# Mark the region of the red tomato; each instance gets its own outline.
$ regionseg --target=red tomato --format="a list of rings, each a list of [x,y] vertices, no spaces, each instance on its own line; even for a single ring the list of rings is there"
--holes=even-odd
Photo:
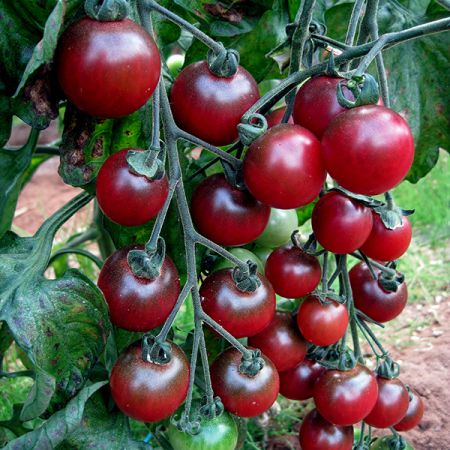
[[[270,128],[281,123],[282,120],[286,109],[286,107],[281,107],[279,108],[274,110],[267,114],[266,117],[268,128]],[[294,123],[293,120],[292,116],[290,116],[287,123],[292,124]]]
[[[417,426],[420,422],[423,416],[424,412],[424,403],[422,399],[419,395],[414,389],[410,388],[409,396],[410,395],[408,407],[407,411],[405,415],[394,427],[397,431],[407,431]]]
[[[129,148],[125,148],[110,156],[103,164],[98,174],[96,182],[96,194],[99,206],[105,215],[112,221],[124,226],[134,226],[143,225],[156,216],[162,207],[168,195],[168,181],[166,175],[160,179],[150,180],[144,176],[136,175],[130,171],[126,159]]]
[[[287,245],[277,249],[272,252],[267,260],[265,268],[265,273],[267,277],[272,284],[277,294],[286,298],[295,298],[302,297],[312,292],[319,284],[321,277],[321,269],[320,264],[317,258],[308,254],[301,249],[292,245]]]
[[[312,226],[314,234],[317,240],[325,249],[334,253],[341,254],[351,253],[360,248],[367,239],[371,232],[373,220],[371,210],[362,204],[348,197],[337,192],[333,191],[323,195],[314,207],[312,214]]]
[[[322,151],[323,159],[327,172],[343,187],[358,194],[371,195],[381,194],[393,188],[404,179],[414,159],[414,144],[411,131],[406,121],[397,113],[383,106],[373,105],[367,105],[351,109],[338,115],[329,126],[322,138]]]
[[[275,208],[286,209],[296,208],[310,203],[319,193],[325,180],[326,175],[320,153],[320,144],[316,137],[309,131],[297,125],[281,124],[270,129],[251,144],[244,159],[243,168],[244,180],[250,192],[259,200]]]
[[[166,364],[158,364],[142,360],[142,350],[141,343],[137,342],[121,353],[112,370],[110,380],[111,394],[116,404],[123,413],[134,419],[145,422],[157,422],[171,415],[185,399],[187,393],[189,381],[189,362],[183,351],[176,345],[172,343],[172,356],[170,362]]]
[[[242,116],[260,97],[257,84],[249,72],[239,66],[235,75],[231,77],[218,77],[210,71],[206,61],[201,61],[189,65],[181,72],[175,80],[170,95],[170,100],[175,121],[179,127],[211,144],[220,146],[230,144],[238,138],[237,126]]]
[[[199,232],[216,243],[226,246],[239,246],[247,244],[257,238],[264,230],[269,220],[270,212],[270,207],[259,202],[246,191],[235,188],[228,183],[223,174],[215,174],[205,179],[197,187],[192,196],[191,210],[194,223]]]
[[[143,106],[153,93],[160,78],[161,64],[158,48],[150,35],[138,24],[128,19],[117,21],[99,21],[84,17],[70,26],[59,39],[55,60],[58,80],[68,99],[79,109],[93,116],[103,118],[115,118],[128,115]]]

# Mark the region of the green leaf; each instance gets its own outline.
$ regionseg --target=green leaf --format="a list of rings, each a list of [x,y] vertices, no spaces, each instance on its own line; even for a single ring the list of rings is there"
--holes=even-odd
[[[327,35],[332,38],[341,41],[345,41],[348,25],[353,7],[354,2],[342,2],[335,5],[330,8],[325,10],[324,15],[324,21],[327,27]]]
[[[6,323],[2,322],[0,322],[0,368],[2,367],[3,359],[6,352],[9,348],[11,345],[13,341],[13,337]]]

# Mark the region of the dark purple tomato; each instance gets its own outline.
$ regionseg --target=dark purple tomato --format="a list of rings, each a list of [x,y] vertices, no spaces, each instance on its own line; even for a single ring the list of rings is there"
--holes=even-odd
[[[421,397],[415,390],[410,388],[408,408],[406,413],[402,419],[394,427],[396,430],[401,432],[410,430],[416,427],[420,422],[423,416],[424,412],[424,403]]]
[[[364,421],[372,427],[381,428],[387,428],[392,426],[399,422],[405,415],[409,404],[409,395],[405,386],[398,378],[388,379],[379,376],[377,377],[378,389],[378,396],[376,404],[368,416],[365,417]]]
[[[306,359],[292,369],[280,373],[280,394],[289,399],[294,400],[306,400],[312,397],[314,385],[319,376],[327,370],[324,366],[315,361]]]
[[[244,180],[250,192],[260,201],[276,208],[285,209],[296,208],[310,203],[319,193],[325,180],[326,175],[321,158],[319,141],[311,132],[297,125],[281,124],[270,129],[251,144],[244,159],[243,168]]]
[[[275,401],[279,391],[279,375],[273,363],[266,357],[262,355],[265,365],[254,377],[241,373],[239,369],[243,355],[235,348],[229,348],[220,354],[210,367],[212,385],[215,394],[220,397],[226,410],[240,417],[253,417],[261,414],[271,407]]]
[[[322,304],[315,295],[309,295],[301,304],[297,316],[297,323],[300,330],[305,339],[317,346],[328,346],[337,342],[343,337],[347,328],[349,321],[348,311],[345,306],[330,299]]]
[[[156,216],[161,209],[168,195],[168,181],[165,175],[160,179],[150,180],[144,176],[134,174],[129,169],[126,157],[129,150],[142,150],[125,148],[109,156],[102,166],[98,174],[96,182],[96,193],[98,204],[105,215],[114,222],[124,226],[134,226],[143,225]]]
[[[200,292],[203,310],[231,334],[237,338],[252,336],[260,332],[269,325],[273,318],[275,313],[276,301],[275,293],[271,285],[263,275],[258,274],[261,284],[254,292],[245,292],[238,289],[232,277],[233,269],[228,268],[216,271],[206,277],[201,286]]]
[[[264,230],[268,222],[270,214],[270,207],[261,203],[245,190],[240,190],[230,185],[223,174],[215,174],[202,181],[193,193],[191,207],[192,217],[197,230],[206,237],[221,245],[228,246],[239,246],[247,244],[257,238]]]
[[[142,344],[138,342],[129,347],[121,353],[112,370],[110,380],[111,394],[116,404],[123,413],[134,419],[145,422],[158,422],[171,415],[185,399],[188,389],[190,368],[188,359],[182,350],[176,345],[172,343],[172,356],[170,362],[166,364],[159,364],[142,360]]]
[[[406,306],[408,295],[406,281],[400,284],[396,292],[385,290],[380,283],[378,279],[374,280],[369,269],[365,263],[361,262],[353,267],[349,273],[355,306],[369,317],[379,322],[386,322],[391,320],[398,316]],[[374,268],[375,273],[378,277],[380,273],[380,269]]]
[[[175,80],[170,95],[170,100],[175,121],[180,128],[211,144],[220,146],[230,144],[238,138],[237,126],[242,116],[260,97],[257,84],[253,77],[243,67],[239,66],[236,74],[231,77],[219,77],[211,72],[206,61],[200,61],[189,65],[181,72]]]
[[[277,249],[272,252],[267,260],[265,268],[265,273],[277,294],[286,298],[298,298],[306,295],[312,292],[319,284],[321,277],[321,268],[318,259],[314,256],[308,254],[301,249],[292,245],[286,245]]]
[[[279,372],[291,369],[304,360],[307,350],[307,343],[301,335],[296,324],[295,320],[290,313],[284,312],[276,312],[274,317],[270,324],[259,333],[253,336],[248,339],[248,345],[252,347],[260,349],[273,363]]]
[[[328,370],[319,377],[314,387],[314,400],[318,411],[325,419],[336,425],[343,426],[347,426],[355,424],[364,419],[371,411],[375,405],[378,395],[378,386],[374,373],[364,366],[358,364],[353,369],[345,371],[333,370]]]
[[[381,194],[393,188],[404,179],[414,159],[414,145],[412,133],[407,123],[400,115],[388,108],[377,105],[367,105],[354,108],[340,114],[336,117],[327,129],[322,139],[322,151],[323,159],[327,172],[343,187],[355,193],[367,195]]]
[[[266,117],[268,128],[270,128],[281,123],[282,120],[286,109],[286,107],[281,107],[279,108],[274,110],[267,114]],[[292,124],[294,123],[293,120],[292,116],[290,116],[287,123]]]
[[[312,214],[312,226],[314,234],[317,240],[325,249],[334,253],[341,254],[351,253],[360,248],[367,239],[371,232],[373,220],[371,210],[362,204],[348,197],[337,192],[333,191],[323,195],[314,207]]]
[[[67,97],[77,108],[93,116],[101,118],[115,118],[128,115],[143,106],[153,93],[160,78],[161,64],[158,48],[150,35],[138,24],[128,19],[117,21],[99,21],[84,17],[70,26],[59,39],[56,55],[56,66],[58,81]]]
[[[177,269],[169,256],[165,256],[159,276],[153,280],[138,277],[132,272],[127,260],[128,252],[132,249],[144,250],[141,244],[120,249],[113,253],[105,262],[98,279],[98,286],[101,290],[109,307],[110,321],[116,326],[130,331],[145,332],[162,325],[170,314],[180,293],[180,283]]]
[[[410,244],[412,236],[412,231],[410,221],[406,216],[402,217],[402,224],[394,229],[390,229],[385,226],[382,221],[379,214],[373,212],[373,226],[368,238],[360,249],[366,256],[379,261],[392,261],[401,257],[406,251]]]
[[[300,429],[299,438],[302,450],[352,450],[354,437],[353,426],[347,426],[343,427],[334,425],[323,418],[315,408],[306,415],[303,421]]]

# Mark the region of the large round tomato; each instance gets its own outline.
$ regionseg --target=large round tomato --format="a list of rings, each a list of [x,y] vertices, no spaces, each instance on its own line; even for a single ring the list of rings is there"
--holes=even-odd
[[[70,26],[59,39],[56,55],[56,67],[58,80],[68,99],[79,109],[93,116],[103,118],[115,118],[128,115],[140,108],[150,97],[154,91],[160,78],[161,64],[158,48],[150,35],[139,24],[127,19],[116,21],[98,21],[88,18],[83,18]]]
[[[254,377],[241,373],[239,369],[243,355],[235,348],[229,348],[220,354],[215,360],[210,368],[212,384],[215,394],[220,397],[226,410],[240,417],[253,417],[261,414],[272,406],[275,401],[279,391],[279,375],[274,365],[268,358],[262,355],[264,362],[264,366]]]
[[[258,86],[253,77],[243,68],[239,66],[236,74],[231,77],[219,77],[211,72],[206,61],[201,61],[189,65],[181,72],[175,80],[170,95],[170,100],[175,121],[179,127],[213,145],[229,145],[238,138],[237,126],[242,116],[259,98]]]
[[[314,385],[319,376],[326,371],[326,368],[317,362],[307,359],[306,359],[295,367],[289,370],[280,373],[280,394],[289,399],[294,400],[306,400],[312,397]]]
[[[424,412],[424,403],[421,397],[415,390],[410,388],[409,397],[409,402],[407,411],[403,418],[393,427],[398,431],[407,431],[417,426],[420,422],[423,416]]]
[[[351,109],[338,115],[329,126],[322,138],[322,154],[326,169],[333,178],[343,187],[358,194],[371,195],[381,194],[391,189],[403,180],[412,164],[414,156],[414,144],[411,131],[405,120],[397,113],[383,106],[373,105],[367,105]]]
[[[291,369],[304,360],[307,350],[307,343],[298,331],[295,320],[290,313],[284,312],[277,312],[270,324],[259,333],[253,336],[248,339],[248,345],[261,350],[273,363],[279,372]]]
[[[266,115],[266,117],[268,128],[270,128],[281,123],[286,109],[285,107],[281,107],[272,111]],[[292,116],[289,118],[287,123],[292,124],[294,123]]]
[[[356,424],[365,418],[371,411],[375,405],[378,395],[378,387],[375,375],[367,367],[360,365],[356,365],[353,369],[345,371],[333,370],[328,370],[319,377],[314,387],[314,399],[317,409],[322,416],[335,425],[346,426]]]
[[[138,277],[132,272],[127,260],[128,252],[133,249],[143,250],[144,246],[136,245],[123,248],[113,253],[106,261],[99,275],[98,284],[108,304],[111,322],[118,327],[131,331],[146,332],[163,324],[172,310],[180,292],[180,285],[179,276],[176,268],[169,256],[165,256],[159,276],[152,280]]]
[[[244,180],[250,192],[259,200],[275,208],[288,209],[296,208],[310,203],[319,193],[325,180],[326,175],[320,153],[320,143],[311,132],[297,125],[281,124],[270,129],[251,144],[244,159],[243,168]]]
[[[373,220],[371,210],[360,203],[348,197],[337,192],[332,191],[324,195],[317,203],[314,207],[312,214],[312,226],[314,234],[317,240],[325,249],[334,253],[341,254],[351,253],[358,249],[366,240],[371,232]]]
[[[238,258],[240,260],[244,262],[251,261],[257,265],[257,269],[259,273],[264,274],[264,266],[262,262],[255,254],[248,250],[244,248],[236,247],[238,248],[233,248],[229,250],[231,254]],[[225,268],[231,268],[235,267],[235,264],[228,260],[224,258],[220,258],[214,266],[214,270],[224,269]]]
[[[355,306],[369,317],[379,322],[386,322],[391,320],[398,316],[403,310],[407,302],[408,295],[406,282],[401,283],[396,292],[388,291],[383,288],[378,279],[374,280],[369,269],[365,263],[361,262],[354,266],[349,273]],[[374,268],[375,273],[378,277],[381,270]]]
[[[215,174],[202,181],[197,187],[193,194],[191,206],[192,217],[198,231],[208,238],[219,244],[226,246],[238,246],[246,244],[257,238],[263,231],[269,220],[270,210],[268,206],[261,203],[246,191],[235,188],[228,183],[223,174]]]
[[[288,245],[278,248],[272,252],[267,260],[265,270],[266,276],[272,284],[277,294],[287,298],[296,298],[304,296],[312,292],[319,284],[321,277],[321,268],[318,259],[314,256],[308,254],[301,249],[292,245]]]
[[[409,404],[409,395],[405,386],[398,378],[388,379],[379,376],[377,377],[378,389],[378,396],[376,404],[368,416],[365,417],[364,421],[372,427],[381,428],[387,428],[392,426],[399,422],[405,415]]]
[[[393,446],[392,441],[396,439],[395,437],[391,436],[384,436],[386,437],[379,438],[374,441],[370,446],[370,450],[392,450]],[[401,450],[414,450],[412,446],[408,443],[406,441],[406,446]]]
[[[189,381],[189,362],[183,351],[176,345],[172,343],[172,354],[170,362],[163,364],[144,361],[142,357],[142,344],[138,342],[129,347],[121,353],[112,370],[110,380],[111,394],[116,404],[123,413],[137,420],[145,422],[157,422],[171,415],[185,399],[187,393]]]
[[[360,248],[365,255],[373,259],[381,261],[392,261],[401,257],[406,251],[410,244],[412,236],[412,231],[410,222],[407,217],[402,217],[402,224],[394,229],[390,229],[385,226],[382,221],[379,214],[373,212],[373,226],[368,238]]]
[[[353,446],[353,426],[340,427],[332,424],[323,418],[315,408],[306,415],[303,421],[300,429],[299,438],[302,450],[352,450]]]
[[[200,289],[201,300],[204,311],[236,338],[252,336],[258,333],[268,326],[275,314],[276,299],[274,290],[266,278],[260,274],[258,276],[262,284],[253,292],[244,292],[237,288],[232,276],[234,269],[222,269],[209,275],[203,282]]]
[[[296,209],[287,210],[272,208],[268,222],[263,232],[255,241],[259,246],[275,248],[288,242],[294,230],[298,228],[298,219]]]
[[[126,155],[130,149],[127,148],[111,155],[102,166],[98,174],[96,182],[96,193],[98,204],[105,215],[112,221],[125,226],[134,226],[143,225],[156,216],[162,207],[168,195],[168,181],[165,175],[160,179],[150,180],[144,176],[134,174],[129,169],[126,159]]]
[[[344,305],[328,299],[322,304],[317,297],[311,295],[306,298],[300,306],[297,316],[297,324],[303,336],[310,342],[318,346],[328,346],[337,342],[343,337],[347,328],[349,321],[348,310]]]

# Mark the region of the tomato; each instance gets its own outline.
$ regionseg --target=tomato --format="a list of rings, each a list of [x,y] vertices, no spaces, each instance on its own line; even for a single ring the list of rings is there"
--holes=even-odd
[[[144,361],[142,357],[142,344],[138,342],[129,347],[121,353],[112,370],[110,378],[111,394],[116,404],[123,413],[134,419],[145,422],[157,422],[171,415],[185,399],[188,389],[190,368],[188,359],[182,350],[176,345],[171,342],[172,354],[170,362],[166,364],[161,364]]]
[[[369,236],[372,228],[373,220],[371,210],[362,204],[348,197],[337,192],[332,191],[322,196],[314,207],[312,214],[312,226],[314,234],[317,240],[325,249],[334,253],[341,254],[351,253],[358,249],[362,246]]]
[[[201,285],[200,292],[203,310],[236,338],[252,336],[258,333],[268,326],[275,314],[276,298],[272,287],[266,278],[262,275],[258,274],[261,284],[254,292],[244,292],[237,288],[232,276],[234,269],[222,269],[207,276]]]
[[[268,128],[270,128],[281,123],[286,109],[286,107],[281,107],[272,111],[266,115],[266,117]],[[290,116],[287,123],[292,124],[294,123],[292,116]]]
[[[250,251],[246,249],[237,247],[239,248],[232,248],[229,252],[240,260],[246,262],[249,260],[257,265],[257,269],[259,273],[264,274],[264,266],[260,259],[256,255]],[[230,261],[222,258],[214,265],[214,270],[217,270],[227,268],[232,268],[236,266]]]
[[[128,252],[132,249],[145,249],[140,244],[123,248],[113,253],[105,262],[98,279],[98,286],[102,291],[109,308],[110,319],[113,324],[119,327],[130,331],[145,332],[162,325],[170,314],[180,293],[180,283],[177,269],[169,256],[165,256],[159,276],[153,280],[138,277],[132,272],[127,260]]]
[[[375,442],[370,445],[370,450],[391,450],[393,447],[389,444],[396,438],[392,436],[384,436],[386,437],[379,438],[374,441]],[[408,443],[406,441],[406,446],[401,450],[414,450],[412,446]]]
[[[375,375],[366,367],[358,364],[353,369],[345,371],[333,370],[328,370],[319,377],[314,387],[314,400],[318,411],[325,419],[336,425],[345,426],[352,425],[364,419],[371,411],[375,405],[378,395],[378,387]]]
[[[289,370],[280,373],[280,394],[289,399],[294,400],[306,400],[312,397],[314,385],[319,376],[326,371],[326,368],[317,362],[307,359],[306,359],[295,367]]]
[[[211,144],[220,146],[230,144],[238,138],[237,126],[242,116],[260,97],[257,84],[253,77],[243,67],[239,66],[236,74],[231,77],[219,77],[211,72],[206,61],[200,61],[189,65],[183,69],[174,82],[170,95],[170,100],[175,121],[179,127],[188,132]]]
[[[297,316],[297,324],[303,336],[310,342],[317,346],[328,346],[337,342],[343,337],[347,328],[349,321],[348,311],[345,306],[330,299],[327,299],[326,303],[321,303],[317,297],[311,295],[306,298],[300,306]]]
[[[259,200],[275,208],[288,209],[296,208],[310,203],[319,193],[325,180],[326,174],[321,158],[320,149],[320,143],[311,132],[297,125],[281,124],[270,129],[251,144],[244,158],[243,167],[244,180],[250,192]]]
[[[378,389],[378,396],[376,404],[368,416],[365,417],[364,421],[372,427],[381,428],[387,428],[392,426],[399,422],[405,415],[409,404],[409,395],[405,386],[398,378],[388,379],[379,376],[377,377]]]
[[[287,210],[272,208],[270,214],[268,223],[260,236],[254,241],[259,245],[265,247],[277,247],[284,244],[289,241],[294,230],[298,228],[298,219],[296,210]]]
[[[327,172],[343,187],[358,194],[371,195],[381,194],[391,189],[403,180],[412,164],[414,156],[414,144],[411,131],[406,121],[397,113],[383,106],[373,105],[367,105],[351,109],[338,115],[327,129],[322,139],[322,151],[323,159]]]
[[[206,237],[221,245],[228,246],[237,246],[244,245],[254,240],[262,233],[268,222],[271,209],[266,205],[262,204],[246,191],[235,188],[228,183],[223,174],[214,174],[201,182],[193,193],[191,207],[192,217],[197,230]]]
[[[353,446],[353,426],[340,427],[332,424],[323,418],[315,408],[304,417],[300,430],[299,437],[301,450],[352,450]]]
[[[93,116],[101,118],[116,118],[128,115],[143,106],[153,93],[160,78],[161,66],[159,51],[152,37],[138,24],[128,19],[117,21],[98,21],[88,18],[84,18],[69,26],[59,40],[56,55],[56,70],[59,83],[67,97],[77,108]]]
[[[403,418],[393,427],[398,431],[407,431],[417,426],[420,422],[423,416],[424,412],[424,403],[422,399],[419,395],[414,389],[410,388],[409,397],[410,395],[407,411]]]
[[[412,231],[410,221],[406,216],[402,217],[402,224],[392,230],[385,227],[381,219],[379,214],[373,212],[373,226],[368,238],[360,249],[365,255],[373,259],[381,261],[392,261],[401,257],[406,251],[410,244],[412,236]]]
[[[275,401],[279,391],[279,375],[274,365],[268,358],[263,355],[264,365],[257,375],[253,377],[244,374],[239,371],[239,367],[241,363],[242,355],[236,348],[229,348],[220,354],[215,360],[210,368],[212,384],[215,394],[220,397],[226,410],[240,417],[253,417],[261,414],[272,406]]]
[[[277,249],[272,252],[267,260],[265,269],[267,277],[272,284],[277,294],[287,298],[296,298],[304,296],[312,292],[319,284],[321,277],[321,268],[318,259],[314,256],[308,254],[301,249],[290,244]]]
[[[369,269],[365,263],[361,262],[353,267],[349,273],[355,306],[369,317],[379,322],[386,322],[391,320],[398,316],[404,309],[408,298],[407,286],[405,282],[401,283],[396,292],[388,291],[383,288],[378,280],[373,279]],[[375,273],[378,277],[381,270],[374,268]]]
[[[290,313],[284,312],[276,312],[275,316],[268,326],[259,333],[253,336],[248,339],[248,345],[261,350],[273,363],[279,372],[291,369],[304,360],[307,350],[307,343],[298,331],[295,320]]]
[[[126,158],[129,149],[125,148],[110,156],[101,167],[96,180],[96,193],[98,204],[105,215],[112,221],[124,226],[134,226],[143,225],[156,216],[162,207],[168,195],[168,181],[165,175],[160,179],[150,180],[144,176],[134,174],[129,169]]]
[[[268,258],[272,252],[273,251],[271,248],[261,247],[257,247],[253,249],[252,250],[252,251],[259,259],[263,264],[265,266],[266,263]]]

